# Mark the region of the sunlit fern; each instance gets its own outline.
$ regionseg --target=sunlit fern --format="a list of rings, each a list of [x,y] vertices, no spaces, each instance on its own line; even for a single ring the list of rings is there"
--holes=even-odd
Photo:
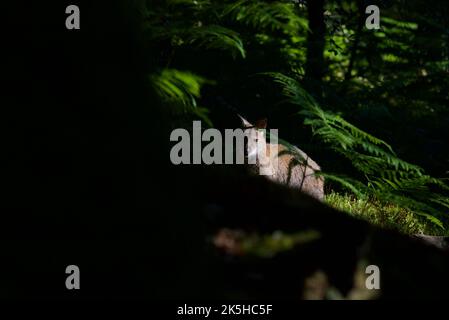
[[[187,45],[199,48],[214,49],[228,52],[234,57],[240,56],[244,58],[246,53],[241,39],[237,32],[228,28],[221,23],[220,14],[224,9],[223,3],[219,2],[205,1],[171,0],[166,3],[168,9],[164,7],[158,9],[145,10],[144,13],[146,23],[145,27],[151,35],[151,41],[169,40],[174,47]]]
[[[225,6],[223,12],[223,16],[231,17],[234,20],[253,27],[258,30],[280,30],[284,32],[296,32],[300,29],[308,29],[308,24],[306,19],[301,17],[297,14],[297,9],[293,1],[282,1],[266,2],[255,0],[241,0],[239,1],[233,1]]]
[[[395,204],[409,209],[416,214],[423,216],[436,225],[443,228],[443,221],[448,219],[449,205],[449,199],[446,195],[449,189],[444,181],[425,174],[422,168],[401,159],[395,154],[391,146],[384,141],[375,137],[351,124],[338,115],[323,109],[318,104],[301,86],[295,79],[278,73],[267,73],[281,86],[283,93],[291,104],[296,105],[301,109],[297,112],[304,117],[304,124],[311,126],[313,132],[329,149],[342,155],[351,161],[354,168],[365,177],[367,181],[360,181],[340,175],[329,173],[320,173],[327,179],[338,183],[359,197],[374,196],[378,201]]]
[[[186,112],[194,113],[211,126],[211,122],[207,115],[207,109],[198,107],[197,100],[200,96],[201,87],[206,83],[213,84],[213,82],[190,72],[173,69],[165,69],[160,72],[150,76],[151,83],[161,98],[178,106]]]

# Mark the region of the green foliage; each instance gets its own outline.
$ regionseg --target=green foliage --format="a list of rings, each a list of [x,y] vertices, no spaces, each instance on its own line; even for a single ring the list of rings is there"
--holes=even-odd
[[[146,27],[153,41],[170,40],[173,47],[179,47],[192,46],[198,48],[215,49],[228,52],[234,57],[240,56],[245,58],[245,50],[238,33],[219,24],[220,20],[218,16],[221,6],[214,5],[211,1],[171,0],[167,2],[168,7],[158,8],[146,11]]]
[[[353,216],[370,222],[383,228],[395,230],[405,234],[413,234],[422,233],[430,235],[441,235],[441,230],[438,226],[419,216],[413,212],[401,206],[389,204],[387,205],[372,198],[361,199],[348,194],[344,195],[336,193],[331,193],[325,196],[326,202],[333,207],[348,213]],[[446,230],[445,234],[449,234]]]
[[[297,9],[292,1],[276,1],[268,3],[268,2],[253,0],[241,0],[227,5],[224,9],[223,16],[227,16],[236,21],[251,27],[259,31],[266,30],[274,31],[277,30],[287,33],[294,33],[301,29],[308,29],[307,19],[305,19],[297,15]]]
[[[203,84],[207,83],[207,80],[199,76],[189,72],[185,72],[173,69],[165,69],[159,74],[151,76],[152,82],[159,94],[167,99],[174,100],[179,102],[186,106],[190,106],[197,107],[196,98],[200,98],[200,89]]]
[[[276,1],[272,2],[245,0],[240,1],[194,0],[170,0],[155,6],[150,3],[140,11],[145,19],[145,29],[153,46],[158,44],[171,50],[164,53],[166,57],[166,64],[160,69],[178,69],[173,64],[173,57],[184,49],[193,49],[199,52],[206,51],[220,51],[225,52],[235,59],[247,57],[247,44],[253,41],[254,35],[260,44],[269,43],[275,46],[280,45],[279,51],[284,54],[298,57],[303,56],[295,47],[298,40],[298,31],[307,29],[307,20],[299,15],[297,6],[291,1]],[[156,85],[165,97],[170,97],[171,101],[175,95],[184,107],[190,104],[194,106],[198,96],[185,89],[185,85],[179,76],[170,71],[161,71],[165,73],[161,79],[159,74],[151,76],[152,81],[158,81]],[[244,35],[237,31],[240,27],[251,27],[254,31],[245,29]],[[198,111],[194,108],[183,108],[184,111]],[[279,39],[278,32],[286,35],[283,39]],[[201,80],[197,78],[192,83],[196,82],[201,85]]]
[[[360,172],[366,179],[366,187],[352,179],[329,173],[323,174],[326,178],[339,183],[351,191],[360,198],[368,196],[376,197],[377,201],[387,204],[391,203],[408,209],[419,215],[423,216],[433,223],[443,228],[442,218],[448,210],[449,199],[441,194],[431,191],[431,186],[437,187],[443,191],[448,191],[449,187],[442,181],[424,174],[424,170],[418,166],[407,162],[397,157],[389,144],[367,133],[346,121],[340,116],[328,111],[323,110],[318,104],[301,86],[296,80],[281,74],[268,73],[277,83],[281,85],[283,92],[291,103],[300,107],[299,113],[304,117],[304,124],[311,126],[314,134],[332,150],[347,158],[356,170]]]
[[[360,181],[357,180],[344,175],[326,173],[322,172],[320,174],[327,182],[332,181],[338,184],[351,193],[357,197],[357,199],[367,199],[369,192],[366,185]]]
[[[365,12],[361,2],[352,0],[326,1],[324,18],[326,23],[323,75],[318,81],[323,93],[319,104],[296,80],[279,74],[281,72],[303,77],[307,58],[308,36],[313,31],[308,28],[307,10],[294,1],[234,0],[167,0],[149,4],[142,10],[151,45],[161,52],[157,59],[160,72],[150,75],[152,83],[163,98],[178,111],[205,119],[211,125],[207,108],[215,106],[202,102],[200,94],[201,88],[209,83],[203,76],[206,64],[213,66],[207,70],[207,78],[218,80],[215,93],[231,103],[238,109],[253,105],[262,108],[264,104],[275,105],[278,101],[264,99],[266,93],[273,99],[272,92],[264,92],[253,83],[255,73],[273,70],[279,73],[270,74],[281,86],[290,103],[289,108],[277,109],[279,119],[287,119],[291,105],[299,107],[297,112],[319,140],[319,147],[346,159],[350,167],[343,172],[320,172],[332,186],[337,184],[357,197],[357,201],[373,201],[379,206],[395,206],[429,221],[436,226],[445,226],[449,206],[445,181],[427,175],[426,153],[419,150],[410,134],[423,128],[436,137],[443,136],[447,126],[441,119],[448,117],[449,57],[449,23],[446,17],[447,4],[441,0],[436,1],[432,10],[418,0],[411,0],[418,10],[411,6],[390,5],[382,10],[381,29],[374,31],[364,29]],[[447,151],[444,165],[439,158],[439,172],[447,172]],[[222,58],[224,53],[235,59],[222,59],[218,65],[214,52]],[[419,166],[402,159],[413,159]],[[421,144],[427,146],[426,136]],[[294,140],[305,132],[298,132]],[[254,96],[263,96],[256,102]]]
[[[235,58],[239,55],[243,58],[247,57],[245,51],[242,41],[239,37],[238,33],[224,27],[216,25],[210,25],[206,27],[201,27],[193,28],[187,31],[185,37],[187,43],[191,44],[208,49],[217,49],[227,51]]]
[[[204,0],[193,1],[187,0],[170,0],[164,5],[149,8],[150,4],[141,10],[145,18],[145,29],[149,35],[149,39],[154,43],[170,43],[172,51],[166,64],[159,73],[150,75],[151,82],[161,97],[185,113],[189,113],[196,116],[205,121],[208,125],[212,126],[207,109],[198,107],[197,101],[200,96],[200,90],[203,85],[215,83],[189,71],[180,71],[174,68],[168,68],[171,58],[177,49],[188,47],[193,47],[199,50],[208,50],[212,49],[227,52],[234,58],[238,56],[245,58],[246,54],[242,41],[237,32],[218,24],[219,20],[218,11],[222,5],[213,5],[212,1]]]
[[[151,75],[150,78],[152,84],[161,97],[171,103],[177,106],[181,106],[185,112],[192,112],[204,120],[207,124],[211,125],[211,121],[207,116],[207,111],[203,108],[199,108],[197,104],[197,100],[200,96],[200,92],[201,86],[208,83],[211,84],[214,83],[190,72],[181,71],[174,69],[164,69],[160,73]]]

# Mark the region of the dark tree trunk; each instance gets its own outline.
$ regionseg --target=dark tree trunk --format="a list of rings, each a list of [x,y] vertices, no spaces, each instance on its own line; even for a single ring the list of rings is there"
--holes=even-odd
[[[322,94],[322,79],[324,71],[324,58],[325,34],[324,11],[324,0],[314,0],[308,2],[308,15],[310,32],[309,33],[307,43],[307,60],[305,70],[305,85],[309,92],[318,98],[321,98]]]
[[[357,51],[358,51],[364,24],[365,19],[364,10],[365,6],[363,1],[358,1],[358,13],[357,24],[354,41],[350,50],[350,59],[349,64],[344,77],[345,83],[343,87],[343,94],[347,94],[346,93],[348,89],[349,81],[351,80],[355,62],[357,58]]]

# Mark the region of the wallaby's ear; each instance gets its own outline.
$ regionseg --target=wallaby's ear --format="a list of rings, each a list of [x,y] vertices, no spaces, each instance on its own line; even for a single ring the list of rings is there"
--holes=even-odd
[[[259,129],[266,129],[267,125],[267,119],[265,118],[263,119],[259,119],[261,120],[256,121],[255,127]]]
[[[240,115],[238,114],[237,113],[238,117],[242,120],[243,127],[246,128],[255,127]]]

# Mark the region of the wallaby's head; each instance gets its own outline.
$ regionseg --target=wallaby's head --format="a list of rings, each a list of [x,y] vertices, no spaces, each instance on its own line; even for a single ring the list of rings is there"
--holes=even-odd
[[[245,151],[245,155],[249,163],[256,163],[256,161],[260,161],[261,157],[265,157],[266,147],[266,135],[265,131],[267,124],[267,119],[257,120],[254,125],[249,122],[245,119],[239,115],[239,116],[242,121],[243,128],[247,137],[247,139]]]

